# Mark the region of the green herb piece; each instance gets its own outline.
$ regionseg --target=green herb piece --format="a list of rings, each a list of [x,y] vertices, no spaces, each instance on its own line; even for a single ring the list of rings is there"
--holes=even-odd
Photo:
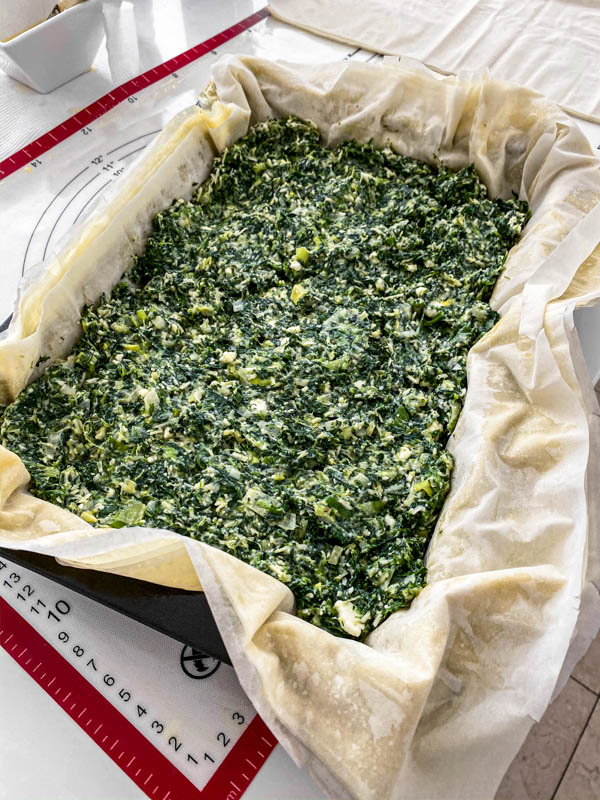
[[[122,508],[115,514],[113,516],[109,524],[114,528],[118,528],[137,525],[142,521],[146,507],[144,503],[137,501],[132,501]]]

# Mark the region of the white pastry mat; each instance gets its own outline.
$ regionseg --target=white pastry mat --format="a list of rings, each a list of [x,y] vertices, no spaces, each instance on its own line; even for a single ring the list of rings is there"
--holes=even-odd
[[[3,209],[3,236],[0,242],[0,259],[3,266],[0,321],[10,314],[18,283],[25,272],[42,259],[51,254],[74,223],[84,217],[112,180],[124,172],[161,128],[178,110],[193,103],[208,79],[211,65],[223,53],[242,53],[299,61],[316,61],[340,58],[370,60],[373,54],[319,38],[267,19],[214,51],[121,103],[101,117],[0,183],[0,199]],[[146,652],[156,653],[163,666],[138,676],[150,701],[154,702],[164,718],[178,718],[191,703],[186,692],[164,694],[164,685],[172,686],[168,676],[178,674],[180,667],[173,655],[178,646],[157,634],[145,631],[130,635],[129,628],[138,624],[98,607],[91,612],[91,601],[73,595],[72,602],[86,618],[86,635],[92,647],[102,648],[111,662],[123,656],[111,651],[111,644],[126,637],[130,648],[123,670],[133,670],[135,664],[144,663]],[[198,724],[186,728],[201,746],[218,732],[214,728],[213,706],[203,697],[204,714]],[[228,677],[228,704],[235,701],[248,703],[234,677]],[[600,128],[590,123],[580,123],[595,149],[600,148]],[[230,670],[223,665],[206,686],[216,686]],[[56,591],[51,583],[35,578],[44,591]],[[211,703],[224,705],[219,693],[211,692]],[[137,643],[143,639],[147,643],[136,652]],[[165,754],[175,758],[175,754],[169,753],[166,739]],[[298,771],[289,763],[290,776]],[[279,795],[261,794],[262,800]],[[10,591],[5,589],[6,599],[10,601]],[[153,680],[160,672],[161,682]],[[310,799],[318,797],[316,788]],[[41,628],[42,635],[51,634]]]

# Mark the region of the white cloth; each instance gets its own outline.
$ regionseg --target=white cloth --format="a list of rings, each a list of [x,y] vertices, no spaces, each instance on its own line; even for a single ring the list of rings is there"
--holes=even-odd
[[[270,11],[281,20],[332,38],[382,53],[416,58],[438,70],[450,73],[488,68],[493,77],[520,83],[543,93],[570,111],[600,120],[600,82],[598,78],[598,66],[600,62],[600,4],[595,0],[456,0],[406,0],[400,3],[393,0],[271,0]]]

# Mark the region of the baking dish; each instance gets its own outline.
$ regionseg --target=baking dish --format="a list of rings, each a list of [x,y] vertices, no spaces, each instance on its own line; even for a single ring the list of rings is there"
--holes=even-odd
[[[141,248],[151,216],[208,174],[213,157],[260,119],[292,113],[314,121],[329,146],[347,137],[391,146],[409,156],[463,166],[473,160],[492,194],[507,197],[514,191],[529,199],[534,215],[521,244],[511,252],[493,299],[502,321],[471,350],[467,402],[451,444],[458,463],[453,485],[429,551],[429,583],[407,611],[395,613],[362,643],[338,639],[293,615],[293,599],[284,585],[215,549],[165,531],[137,528],[104,531],[75,525],[73,518],[26,495],[26,478],[14,457],[3,454],[3,546],[59,556],[63,561],[185,588],[204,588],[239,679],[261,715],[298,763],[305,763],[332,796],[371,798],[432,797],[443,784],[447,798],[463,797],[466,778],[478,798],[490,797],[533,720],[540,716],[550,699],[576,626],[580,601],[587,614],[597,601],[590,579],[597,551],[595,501],[589,491],[599,430],[573,326],[573,308],[594,302],[599,295],[597,222],[600,179],[595,160],[582,134],[554,106],[528,90],[477,77],[437,79],[421,68],[382,68],[348,64],[301,67],[227,57],[214,67],[214,101],[209,114],[194,108],[182,113],[58,254],[23,286],[11,333],[2,343],[4,397],[12,396],[43,367],[37,359],[65,354],[76,337],[79,308],[116,282],[129,258]],[[28,524],[16,525],[10,509],[32,515]]]
[[[91,67],[104,36],[101,0],[87,0],[50,18],[5,41],[0,41],[0,65],[7,74],[41,93],[47,93],[87,71]]]

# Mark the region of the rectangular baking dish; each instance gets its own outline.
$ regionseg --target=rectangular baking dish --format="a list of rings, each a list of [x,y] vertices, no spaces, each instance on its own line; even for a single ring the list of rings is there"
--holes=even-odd
[[[25,551],[0,549],[0,556],[106,606],[197,650],[230,664],[230,660],[204,593],[162,586],[148,582],[104,572],[74,568],[63,565],[51,557]]]

